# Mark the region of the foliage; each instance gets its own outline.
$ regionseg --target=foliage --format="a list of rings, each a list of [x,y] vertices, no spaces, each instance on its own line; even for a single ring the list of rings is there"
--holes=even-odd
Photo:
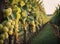
[[[60,26],[60,22],[59,24],[60,20],[60,6],[59,4],[55,11],[53,15],[55,16],[51,19],[52,23],[56,24],[56,25]]]
[[[6,2],[8,2],[6,6],[7,6],[7,8],[5,8],[2,10],[4,15],[3,16],[4,16],[4,18],[7,18],[0,24],[0,35],[4,36],[0,39],[0,41],[7,39],[9,35],[15,35],[17,40],[18,39],[18,32],[19,32],[19,30],[23,30],[24,29],[27,30],[30,24],[32,29],[31,30],[33,30],[33,32],[36,32],[36,27],[38,27],[39,24],[40,26],[44,24],[47,23],[47,17],[45,13],[43,6],[42,6],[42,2],[40,2],[40,0],[8,0],[8,1],[6,0]],[[3,38],[5,38],[3,39]],[[20,27],[21,27],[21,28]],[[19,28],[20,28],[20,29]],[[0,37],[1,37],[1,36]],[[6,37],[5,36],[6,36]]]

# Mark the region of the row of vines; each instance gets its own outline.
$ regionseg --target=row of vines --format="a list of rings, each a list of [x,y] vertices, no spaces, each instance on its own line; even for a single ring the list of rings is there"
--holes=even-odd
[[[52,18],[52,23],[53,23],[58,26],[60,26],[60,22],[59,24],[60,20],[60,6],[59,3],[57,8],[56,6],[56,9],[53,15],[55,16]]]
[[[54,13],[53,12],[53,16],[51,20],[50,21],[50,22],[56,30],[55,29],[56,33],[56,35],[60,40],[60,7],[59,3],[57,8],[56,6],[56,9]],[[58,41],[60,41],[59,39]]]

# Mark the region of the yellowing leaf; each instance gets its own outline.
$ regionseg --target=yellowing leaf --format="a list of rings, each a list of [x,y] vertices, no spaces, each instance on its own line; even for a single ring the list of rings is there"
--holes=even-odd
[[[22,7],[26,4],[25,3],[24,1],[20,1],[21,8]]]
[[[12,0],[12,4],[11,2],[12,5],[17,4],[18,4],[19,0]]]
[[[23,11],[22,13],[22,17],[26,17],[27,16],[26,13],[27,15],[26,11]]]

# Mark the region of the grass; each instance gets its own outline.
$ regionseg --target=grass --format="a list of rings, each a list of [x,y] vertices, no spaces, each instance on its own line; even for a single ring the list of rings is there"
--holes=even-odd
[[[54,33],[54,31],[51,25],[47,24],[49,25],[46,25],[42,31],[37,35],[37,37],[33,38],[35,39],[31,41],[31,44],[57,44],[57,38]]]

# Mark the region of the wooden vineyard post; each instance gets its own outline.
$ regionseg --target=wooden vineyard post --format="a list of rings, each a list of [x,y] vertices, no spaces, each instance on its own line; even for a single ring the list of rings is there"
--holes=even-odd
[[[4,42],[4,44],[8,44],[8,39],[5,39]]]
[[[26,30],[24,28],[24,37],[23,44],[26,44]]]
[[[13,44],[13,35],[9,35],[9,44]]]
[[[14,44],[16,44],[16,36],[14,36]]]
[[[38,27],[36,25],[36,34],[38,34]]]

